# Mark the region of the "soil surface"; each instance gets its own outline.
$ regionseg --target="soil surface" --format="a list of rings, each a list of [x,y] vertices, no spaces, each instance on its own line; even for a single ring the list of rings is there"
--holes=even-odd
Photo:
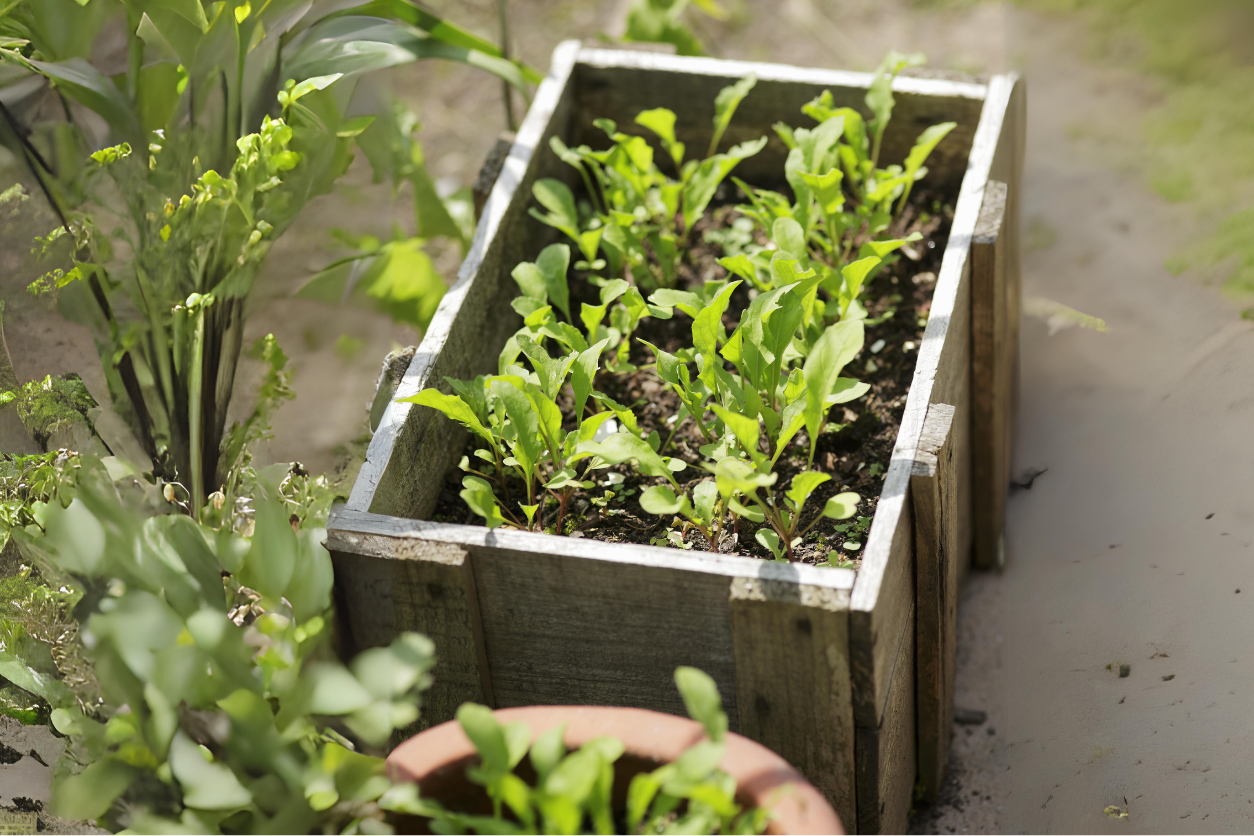
[[[793,476],[807,469],[829,474],[833,478],[815,489],[803,509],[801,529],[814,525],[790,555],[799,562],[857,568],[900,425],[952,217],[952,205],[942,203],[942,196],[920,189],[884,240],[918,233],[922,238],[888,258],[863,292],[862,303],[867,309],[864,347],[841,375],[865,381],[872,387],[863,397],[831,410],[829,426],[818,439],[813,466],[808,463],[809,438],[803,430],[776,463],[776,496],[782,496]],[[757,530],[770,527],[741,518],[735,527],[713,533],[720,541],[716,550],[698,528],[670,515],[651,515],[639,505],[640,493],[666,480],[643,475],[628,463],[595,472],[596,488],[574,492],[559,532],[559,503],[550,496],[538,513],[542,530],[610,542],[662,545],[775,559],[755,538]],[[709,477],[700,448],[710,442],[690,418],[678,426],[673,422],[682,405],[678,394],[649,368],[655,357],[645,342],[671,353],[692,347],[691,318],[676,309],[671,319],[645,317],[633,335],[628,362],[639,370],[616,373],[603,370],[596,379],[597,389],[633,411],[645,437],[656,431],[664,446],[659,452],[682,459],[689,467],[674,477],[688,492]],[[769,243],[763,230],[734,226],[742,216],[735,207],[738,190],[725,184],[711,209],[696,223],[677,272],[677,289],[696,291],[707,281],[727,281],[729,273],[718,264],[728,234],[739,235],[741,245]],[[477,515],[469,515],[459,495],[463,471],[451,470],[434,513],[434,520],[483,522]],[[828,498],[848,490],[862,497],[855,516],[843,522],[819,517]],[[742,284],[732,294],[722,323],[730,335],[757,292]],[[596,305],[598,289],[573,268],[569,276],[572,311],[582,302]],[[559,397],[569,432],[574,429],[572,396],[565,390]],[[509,487],[513,496],[526,495],[520,479]]]

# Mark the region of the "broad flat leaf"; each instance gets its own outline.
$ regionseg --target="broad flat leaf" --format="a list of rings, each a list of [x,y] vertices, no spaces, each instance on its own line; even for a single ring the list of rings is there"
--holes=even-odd
[[[713,133],[707,156],[713,155],[737,108],[755,85],[757,80],[755,75],[751,74],[737,82],[720,90],[715,100],[715,114],[713,120]]]
[[[577,421],[583,418],[585,406],[594,388],[594,382],[599,366],[599,359],[608,343],[608,338],[601,340],[584,351],[580,352],[571,369],[571,383],[575,398],[575,414]]]
[[[773,530],[769,528],[761,528],[755,534],[756,541],[769,551],[777,561],[783,559],[784,551],[781,547],[781,540],[778,534]]]
[[[674,677],[689,716],[703,725],[709,738],[715,742],[723,741],[728,729],[728,719],[723,710],[721,697],[713,679],[702,671],[692,667],[681,666],[676,669]]]
[[[611,464],[618,464],[630,460],[635,460],[640,471],[647,475],[665,478],[674,486],[678,487],[671,472],[666,463],[646,441],[633,434],[621,432],[611,436],[603,442],[583,442],[578,445],[576,458],[596,456]]]
[[[825,517],[841,520],[848,519],[854,516],[861,499],[857,493],[851,492],[844,492],[829,499],[822,512]]]
[[[795,475],[785,496],[792,502],[794,511],[799,513],[811,493],[820,485],[830,480],[830,475],[811,471],[805,471]]]
[[[810,437],[810,455],[812,459],[817,440],[818,431],[827,410],[826,399],[834,387],[842,369],[862,348],[864,341],[864,328],[861,320],[840,321],[828,327],[816,342],[806,359],[803,369],[806,386],[805,424]]]
[[[535,264],[541,275],[549,298],[566,316],[567,320],[571,319],[567,278],[567,270],[570,260],[570,248],[564,244],[552,244],[542,250]]]
[[[92,65],[79,57],[62,62],[46,62],[16,57],[16,52],[7,54],[31,70],[44,76],[67,95],[101,117],[110,127],[119,139],[138,142],[141,138],[139,121],[130,104],[117,86]]]
[[[472,511],[485,519],[485,524],[490,530],[506,522],[500,513],[496,498],[489,483],[481,478],[468,474],[463,480],[463,489],[459,494]]]
[[[531,210],[533,216],[547,224],[559,229],[575,240],[579,235],[579,219],[573,195],[568,187],[560,181],[552,178],[542,178],[534,184],[532,191],[537,201],[549,211],[549,215],[545,216]]]
[[[108,757],[91,764],[79,774],[64,773],[53,778],[50,813],[73,821],[92,820],[104,815],[116,799],[128,788],[136,772],[132,767],[115,758]]]
[[[648,299],[650,304],[660,307],[669,308],[677,308],[686,314],[695,318],[699,313],[702,306],[701,298],[695,293],[689,291],[667,288],[656,290]]]
[[[841,185],[844,173],[838,168],[833,168],[825,174],[820,175],[807,172],[799,172],[799,176],[811,191],[816,199],[825,217],[831,217],[840,212],[844,202],[844,196]]]
[[[682,165],[685,148],[684,144],[676,141],[674,130],[676,116],[674,112],[665,108],[655,108],[655,109],[643,111],[638,114],[634,121],[654,133],[661,139],[677,169]]]
[[[687,495],[683,493],[677,495],[670,487],[659,485],[648,488],[640,495],[639,500],[642,509],[649,513],[659,515],[673,515],[682,513],[688,505]]]
[[[770,487],[777,481],[777,474],[761,474],[750,463],[729,456],[719,461],[714,470],[717,486],[721,496],[729,498],[737,494],[754,495],[758,487]]]
[[[530,400],[522,390],[508,382],[499,379],[492,382],[490,390],[493,396],[501,400],[516,434],[514,450],[516,458],[520,460],[524,473],[530,474],[542,455],[542,443],[537,416]]]
[[[495,447],[492,434],[480,421],[472,408],[458,395],[447,395],[434,388],[428,388],[408,398],[398,399],[402,403],[414,403],[436,409],[451,419],[460,423]]]
[[[525,387],[526,394],[534,409],[537,417],[537,423],[545,443],[550,452],[553,463],[557,465],[561,460],[561,450],[563,438],[561,429],[562,417],[561,410],[549,396],[533,384],[527,383]],[[567,359],[565,364],[568,368],[574,357]]]
[[[297,539],[289,521],[289,514],[278,501],[267,499],[257,503],[255,514],[255,531],[240,579],[249,587],[276,602],[285,594],[296,565]]]
[[[566,725],[564,724],[556,728],[551,729],[539,735],[532,746],[530,752],[530,760],[536,772],[538,783],[543,783],[547,776],[566,754],[566,748],[563,741]]]
[[[789,254],[799,262],[803,271],[809,268],[809,251],[806,242],[805,233],[801,226],[792,217],[783,217],[776,220],[773,225],[772,237],[782,251]],[[788,284],[802,277],[799,276],[781,284]]]
[[[756,268],[752,261],[744,254],[739,254],[735,256],[719,258],[717,263],[727,269],[730,273],[748,281],[755,285],[759,285]]]
[[[724,286],[710,302],[698,313],[693,322],[692,328],[693,346],[704,361],[699,377],[710,391],[716,391],[716,369],[719,365],[717,351],[717,342],[723,335],[722,316],[727,307],[731,294],[742,282],[735,281]]]
[[[283,78],[300,79],[337,73],[350,74],[368,72],[428,58],[440,58],[462,62],[494,74],[526,93],[528,84],[518,66],[494,55],[427,36],[408,25],[375,17],[351,15],[323,20],[284,48],[283,61]]]
[[[685,227],[690,229],[702,215],[723,179],[729,174],[740,161],[756,154],[764,148],[768,138],[764,136],[757,140],[749,141],[736,145],[726,153],[709,157],[700,164],[687,183],[683,192],[683,215]]]
[[[192,809],[216,811],[227,811],[248,807],[253,801],[252,794],[244,787],[231,769],[223,763],[207,761],[200,747],[179,730],[171,742],[169,757],[170,769],[183,791],[183,804]]]
[[[741,447],[759,466],[765,461],[765,457],[759,452],[758,447],[760,436],[760,428],[757,420],[729,410],[720,405],[714,404],[710,408],[724,423],[729,430],[735,435]]]
[[[870,389],[869,384],[848,378],[838,378],[825,402],[829,406],[845,403],[861,397]]]
[[[922,234],[916,231],[904,239],[898,239],[875,241],[869,241],[861,246],[859,252],[860,257],[876,256],[882,258],[907,244],[922,239]]]
[[[456,712],[456,717],[465,734],[475,746],[482,761],[482,767],[488,774],[503,774],[510,770],[510,753],[504,730],[488,707],[473,703],[463,703]]]
[[[881,263],[881,259],[875,256],[869,256],[860,259],[842,268],[843,285],[840,292],[841,302],[841,316],[844,317],[848,313],[850,306],[860,295],[866,278],[871,271]]]
[[[928,127],[920,135],[905,161],[904,170],[909,182],[913,182],[915,174],[920,170],[927,158],[943,138],[949,134],[956,126],[956,122],[947,122]]]
[[[708,525],[714,522],[715,509],[719,496],[716,483],[711,480],[700,482],[693,491],[693,502],[695,510],[703,523]]]

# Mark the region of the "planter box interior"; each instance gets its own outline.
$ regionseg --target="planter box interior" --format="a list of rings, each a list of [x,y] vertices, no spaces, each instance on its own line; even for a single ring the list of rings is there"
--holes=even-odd
[[[439,658],[422,725],[448,720],[461,702],[471,700],[499,707],[534,704],[614,704],[685,713],[671,677],[677,664],[700,666],[718,682],[733,730],[765,744],[791,762],[830,799],[850,832],[904,831],[917,772],[926,779],[948,747],[943,705],[952,701],[952,613],[958,575],[977,540],[972,510],[987,481],[996,493],[1000,459],[985,467],[1008,436],[1008,382],[983,401],[972,395],[1011,375],[1017,304],[1017,182],[1021,163],[1022,83],[1014,76],[996,76],[985,83],[901,77],[893,85],[897,101],[881,158],[902,160],[923,128],[946,120],[958,124],[928,161],[928,183],[948,190],[955,214],[905,413],[859,571],[426,521],[467,440],[463,430],[431,409],[393,402],[382,419],[347,505],[335,509],[328,528],[346,647],[385,645],[400,630],[419,630],[434,639]],[[576,189],[578,174],[549,151],[550,138],[602,148],[606,137],[591,121],[606,116],[630,133],[639,110],[666,106],[678,114],[676,133],[691,148],[707,147],[717,90],[752,72],[760,79],[735,115],[722,146],[767,135],[768,147],[736,168],[736,175],[761,186],[781,183],[786,149],[770,128],[773,123],[808,124],[799,108],[826,89],[838,104],[863,109],[869,74],[587,48],[561,44],[484,208],[472,248],[395,394],[403,398],[431,385],[449,391],[444,379],[495,373],[499,350],[521,323],[509,304],[517,292],[510,270],[556,239],[553,231],[527,216],[536,179],[556,176]],[[982,212],[986,196],[1002,184],[1000,210]],[[923,489],[930,499],[913,508],[911,492]],[[996,423],[973,444],[972,429]],[[973,319],[987,325],[987,339],[973,331]],[[972,298],[982,275],[990,292]]]

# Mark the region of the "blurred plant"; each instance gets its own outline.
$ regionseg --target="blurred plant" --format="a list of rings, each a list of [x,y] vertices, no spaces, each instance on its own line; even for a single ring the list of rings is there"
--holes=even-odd
[[[16,683],[49,703],[52,723],[71,743],[55,772],[51,812],[70,819],[97,819],[111,829],[128,828],[135,832],[309,832],[314,830],[389,832],[377,801],[390,786],[377,753],[394,729],[414,723],[433,659],[429,640],[405,633],[388,647],[365,651],[345,667],[328,649],[332,570],[320,528],[302,527],[286,506],[274,473],[258,474],[251,538],[226,525],[215,531],[181,515],[146,516],[134,510],[108,475],[93,469],[80,472],[72,502],[50,502],[40,509],[42,530],[14,530],[24,556],[60,590],[59,606],[69,607],[82,624],[81,652],[94,671],[99,697],[86,701],[59,677],[35,664],[46,644],[33,637],[22,648],[5,647],[0,659],[5,677],[19,665],[27,677]]]
[[[595,738],[569,754],[564,743],[565,725],[543,733],[532,743],[526,723],[499,724],[489,707],[465,702],[457,712],[457,720],[479,754],[479,762],[467,770],[468,779],[484,787],[494,807],[492,816],[472,815],[445,807],[439,798],[419,798],[417,784],[400,784],[387,792],[379,803],[388,809],[429,818],[433,831],[443,833],[615,833],[618,825],[612,797],[615,763],[625,752],[624,742],[609,736]],[[770,812],[760,807],[745,811],[735,800],[736,781],[718,768],[724,754],[728,722],[714,679],[696,668],[678,667],[673,675],[690,717],[702,724],[707,738],[693,744],[674,762],[634,777],[627,790],[625,821],[629,833],[752,834],[765,832]],[[528,784],[513,771],[528,756],[537,778],[534,787]]]
[[[363,73],[423,58],[449,58],[492,71],[521,88],[538,75],[502,58],[496,47],[404,0],[312,5],[298,0],[271,0],[255,8],[248,0],[227,0],[207,6],[199,0],[83,0],[16,0],[0,10],[0,48],[6,139],[27,164],[63,223],[42,241],[44,253],[71,261],[70,269],[52,271],[31,287],[34,292],[56,291],[65,313],[93,327],[112,398],[160,475],[187,484],[195,514],[233,465],[226,421],[242,344],[247,300],[269,248],[312,197],[327,192],[352,160],[351,146],[372,121],[370,116],[348,117],[356,81]],[[109,43],[116,25],[125,32],[125,70],[115,81],[98,68],[113,62]],[[39,119],[46,100],[60,104],[63,118]]]
[[[395,320],[425,330],[446,289],[445,282],[424,247],[434,239],[459,247],[464,256],[475,227],[471,192],[467,187],[442,198],[425,164],[425,155],[416,135],[420,128],[417,115],[396,101],[388,112],[374,121],[356,140],[373,167],[375,182],[391,181],[393,198],[408,186],[412,196],[416,234],[411,236],[395,224],[391,241],[382,241],[374,235],[355,235],[343,230],[332,230],[332,236],[353,252],[338,259],[316,274],[298,291],[296,296],[339,305],[349,301],[377,308]]]
[[[673,44],[679,55],[699,56],[704,54],[704,46],[685,19],[684,14],[689,5],[689,0],[634,0],[628,10],[623,42],[644,42]],[[726,10],[715,0],[693,0],[693,4],[704,14],[718,21],[725,21],[729,16]]]

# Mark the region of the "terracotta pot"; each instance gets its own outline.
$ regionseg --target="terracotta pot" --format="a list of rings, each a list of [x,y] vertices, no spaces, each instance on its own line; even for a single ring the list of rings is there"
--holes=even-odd
[[[614,802],[621,805],[632,777],[678,758],[686,749],[703,738],[703,727],[694,720],[643,709],[593,706],[535,706],[496,710],[495,715],[501,724],[522,721],[530,727],[533,740],[544,732],[566,723],[564,742],[572,751],[595,737],[612,736],[624,742],[626,752],[616,765]],[[768,807],[772,816],[766,833],[775,834],[844,834],[839,818],[821,794],[782,758],[758,743],[729,732],[721,768],[737,781],[737,802],[747,807]],[[463,813],[489,813],[491,806],[482,788],[466,779],[465,769],[477,759],[476,750],[456,721],[449,721],[416,735],[395,749],[387,759],[387,774],[394,782],[411,781],[419,784],[422,795]],[[516,770],[529,783],[535,780],[526,757]]]

